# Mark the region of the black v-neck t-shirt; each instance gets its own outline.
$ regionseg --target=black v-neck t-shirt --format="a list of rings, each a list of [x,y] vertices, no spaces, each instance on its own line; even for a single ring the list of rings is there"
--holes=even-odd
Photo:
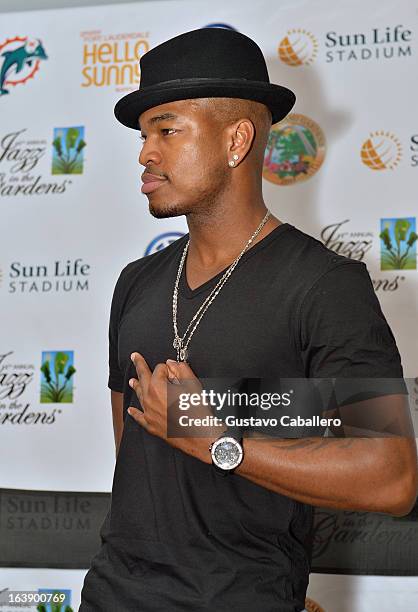
[[[141,352],[151,369],[177,354],[173,346],[172,295],[179,263],[188,234],[159,252],[129,263],[122,271],[114,289],[109,326],[109,388],[124,394],[124,429],[114,474],[110,509],[101,529],[102,546],[92,561],[84,582],[80,611],[203,612],[296,612],[303,610],[310,568],[313,507],[254,484],[237,474],[222,476],[210,465],[193,458],[145,431],[126,411],[129,405],[139,405],[127,381],[136,374],[129,355],[134,351]],[[275,378],[326,377],[402,377],[402,367],[394,337],[382,313],[365,265],[334,253],[318,241],[288,223],[280,224],[243,255],[238,265],[202,319],[190,343],[188,361],[197,377]],[[184,265],[179,285],[178,325],[181,336],[196,311],[224,273],[222,272],[193,290],[188,286]]]

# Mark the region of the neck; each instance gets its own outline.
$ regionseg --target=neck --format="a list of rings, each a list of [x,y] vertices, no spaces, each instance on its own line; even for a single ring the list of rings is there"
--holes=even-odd
[[[267,208],[261,196],[258,201],[234,202],[228,204],[221,204],[206,214],[201,212],[187,215],[187,222],[189,230],[190,242],[188,253],[188,261],[201,268],[215,268],[221,266],[225,263],[231,263],[244,247],[261,222],[267,212]],[[251,247],[268,234],[282,222],[271,214],[262,229],[253,241]]]

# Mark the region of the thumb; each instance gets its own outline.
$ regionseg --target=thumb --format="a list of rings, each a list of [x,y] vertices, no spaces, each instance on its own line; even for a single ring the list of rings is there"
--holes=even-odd
[[[178,362],[171,359],[167,359],[166,363],[168,370],[168,376],[171,382],[178,384],[183,380],[191,379],[195,379],[196,376],[191,368],[188,363],[184,362]]]

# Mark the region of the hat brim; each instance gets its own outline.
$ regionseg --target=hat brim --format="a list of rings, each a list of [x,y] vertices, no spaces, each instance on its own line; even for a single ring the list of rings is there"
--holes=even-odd
[[[263,103],[269,108],[272,114],[272,124],[276,123],[281,120],[290,112],[296,101],[296,96],[292,91],[285,87],[278,85],[243,79],[203,79],[180,79],[159,83],[158,85],[141,88],[126,95],[117,102],[114,109],[114,114],[118,121],[127,127],[139,130],[139,117],[146,110],[165,103],[189,99],[212,97],[224,97],[248,99]]]

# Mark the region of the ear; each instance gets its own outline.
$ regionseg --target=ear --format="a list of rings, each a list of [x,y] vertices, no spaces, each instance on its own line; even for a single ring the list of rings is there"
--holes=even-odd
[[[228,162],[231,167],[239,165],[247,155],[250,150],[255,138],[255,127],[250,119],[241,119],[230,126],[228,155]],[[234,163],[230,163],[232,160]]]

